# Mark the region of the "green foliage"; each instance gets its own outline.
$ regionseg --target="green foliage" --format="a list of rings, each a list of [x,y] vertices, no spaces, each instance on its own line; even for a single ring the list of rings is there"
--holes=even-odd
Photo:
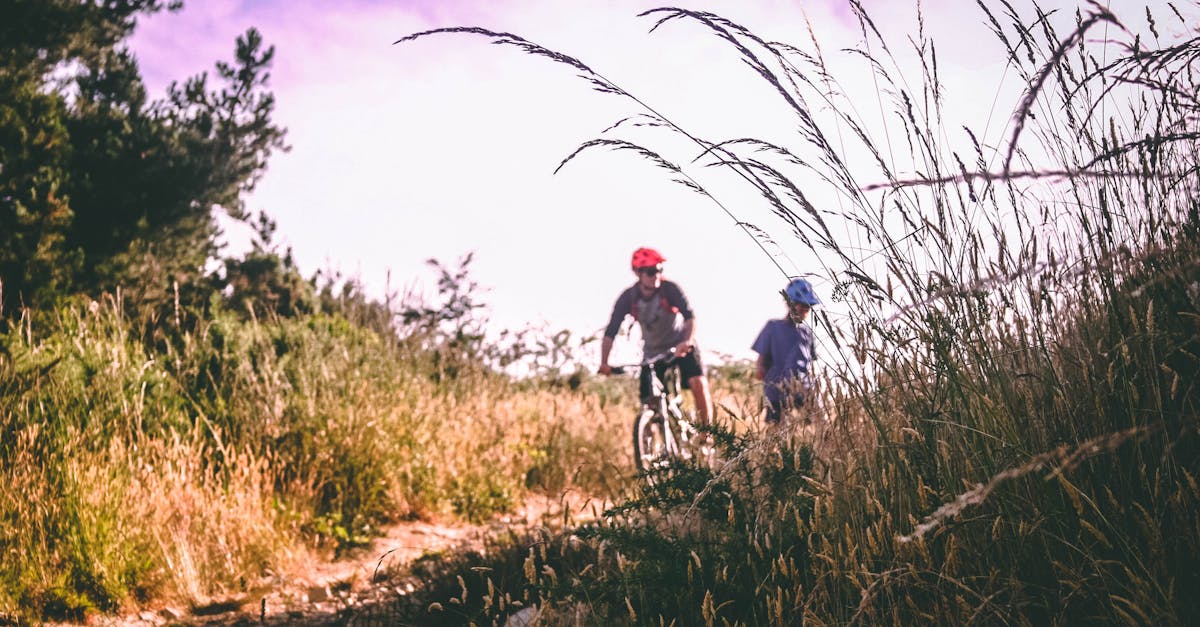
[[[77,60],[85,64],[93,63],[127,36],[135,26],[138,14],[150,14],[166,9],[175,11],[182,3],[174,1],[165,4],[160,0],[112,0],[101,4],[71,0],[8,0],[0,9],[0,58],[4,58],[3,71],[41,80],[57,66],[66,61]]]
[[[487,538],[480,549],[451,553],[438,553],[422,556],[403,572],[389,573],[388,584],[400,588],[410,587],[413,593],[398,596],[386,603],[363,608],[354,613],[354,622],[363,624],[458,625],[502,624],[516,613],[531,608],[550,620],[539,624],[557,624],[544,608],[548,598],[543,592],[569,585],[569,573],[575,572],[596,558],[595,552],[588,546],[566,536],[541,531],[501,534]]]
[[[1,467],[6,483],[16,489],[0,502],[0,511],[12,524],[0,538],[6,566],[2,579],[6,593],[23,607],[36,608],[54,618],[80,618],[88,609],[113,610],[123,599],[154,586],[153,565],[148,557],[149,538],[132,532],[125,501],[134,474],[124,462],[123,446],[141,426],[144,411],[155,407],[168,422],[177,417],[178,405],[170,401],[162,370],[145,361],[139,345],[111,324],[95,324],[64,309],[60,322],[65,333],[35,348],[15,330],[2,337],[3,352],[12,358],[0,361],[0,390],[4,390],[5,408],[0,415],[0,431],[5,435]]]
[[[37,286],[39,291],[57,293],[70,277],[68,269],[78,262],[66,253],[64,231],[74,216],[60,189],[61,175],[69,155],[64,106],[59,98],[38,93],[31,82],[0,72],[0,161],[4,166],[0,180],[0,216],[0,233],[5,233],[0,255],[0,288],[7,288],[7,294],[0,292],[0,309],[6,304],[20,302],[11,295],[20,293],[21,286]]]
[[[237,41],[235,64],[217,63],[220,85],[211,89],[205,74],[171,87],[166,101],[148,102],[135,58],[120,44],[133,28],[137,15],[161,10],[161,2],[24,2],[6,3],[2,10],[4,52],[0,73],[0,156],[5,165],[0,183],[0,255],[1,305],[11,317],[20,305],[42,307],[78,291],[95,294],[121,286],[132,305],[159,305],[172,300],[172,284],[198,281],[205,263],[216,254],[214,206],[243,218],[241,196],[254,187],[272,151],[284,148],[284,131],[270,121],[275,101],[265,86],[273,54],[253,28]]]
[[[673,620],[680,624],[768,624],[775,618],[783,600],[773,590],[810,566],[807,545],[814,499],[804,488],[812,484],[812,451],[794,442],[760,440],[717,430],[713,434],[732,463],[715,476],[712,469],[685,462],[660,471],[655,483],[638,482],[634,497],[605,513],[602,519],[569,532],[494,539],[481,552],[428,556],[388,579],[390,586],[402,587],[406,581],[421,582],[416,592],[356,614],[355,621],[376,619],[407,624],[477,624],[503,621],[520,609],[534,607],[544,624],[650,624]]]
[[[224,275],[216,278],[214,287],[223,293],[227,292],[226,303],[255,317],[264,318],[276,315],[287,317],[296,317],[302,314],[314,313],[318,307],[316,289],[313,283],[303,278],[294,262],[290,249],[281,255],[271,241],[277,224],[265,214],[261,213],[257,217],[256,231],[258,236],[253,243],[252,249],[241,258],[225,258]]]
[[[639,485],[639,494],[605,513],[603,522],[579,529],[578,536],[599,543],[607,557],[587,584],[567,592],[575,598],[592,598],[598,613],[611,618],[625,617],[626,611],[637,617],[633,622],[657,623],[660,618],[676,619],[684,624],[767,624],[774,616],[779,584],[787,582],[786,573],[811,568],[807,536],[814,498],[805,490],[813,473],[812,450],[796,442],[739,435],[717,428],[710,433],[718,444],[719,458],[727,460],[717,472],[707,466],[679,460],[672,467],[653,470],[652,481]]]

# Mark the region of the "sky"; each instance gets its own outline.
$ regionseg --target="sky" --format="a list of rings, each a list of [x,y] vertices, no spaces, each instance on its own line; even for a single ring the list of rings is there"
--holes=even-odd
[[[441,35],[395,45],[405,35],[439,27],[474,26],[509,32],[579,59],[669,118],[711,140],[753,136],[801,144],[780,100],[720,40],[696,24],[677,20],[649,33],[653,20],[637,13],[664,4],[630,0],[348,0],[190,0],[182,11],[143,18],[130,42],[152,95],[161,97],[169,83],[209,70],[217,60],[231,60],[236,36],[255,26],[277,50],[269,84],[277,99],[274,120],[287,128],[291,152],[276,154],[245,208],[268,213],[278,222],[277,239],[291,247],[304,274],[330,268],[360,278],[370,292],[430,290],[436,279],[424,262],[432,258],[452,266],[465,254],[474,254],[471,275],[483,288],[493,328],[540,327],[586,335],[600,332],[620,291],[634,282],[628,259],[637,246],[656,247],[666,258],[666,278],[679,282],[696,311],[698,341],[710,360],[754,358],[749,347],[765,321],[783,314],[779,293],[789,275],[810,274],[820,296],[832,289],[819,258],[773,218],[755,192],[708,167],[689,169],[712,184],[721,206],[671,181],[671,175],[628,152],[586,151],[556,174],[554,169],[583,142],[600,137],[631,137],[686,164],[699,150],[653,129],[630,128],[604,133],[616,121],[642,111],[636,103],[592,90],[572,69],[471,35]],[[938,45],[939,69],[948,92],[947,112],[992,145],[1001,145],[1022,86],[1003,66],[1003,51],[974,2],[925,0],[922,26]],[[880,119],[877,86],[859,57],[844,50],[863,47],[863,38],[846,0],[679,2],[672,5],[712,11],[749,27],[763,37],[812,49],[812,37],[870,118]],[[902,63],[913,62],[907,37],[918,29],[914,3],[862,0]],[[736,223],[748,220],[771,235],[777,245],[766,254]],[[230,252],[246,247],[247,229],[225,222]],[[634,341],[621,339],[613,362],[637,360]],[[1145,13],[1138,2],[1112,3],[1119,16]],[[829,301],[824,310],[835,322],[848,313]],[[815,203],[835,203],[837,198],[816,194]]]

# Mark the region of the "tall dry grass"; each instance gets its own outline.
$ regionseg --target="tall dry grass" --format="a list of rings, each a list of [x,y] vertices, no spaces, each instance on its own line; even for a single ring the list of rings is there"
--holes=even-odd
[[[428,303],[426,314],[441,317],[426,325],[419,315],[408,327],[371,308],[263,319],[213,303],[206,309],[144,319],[123,310],[117,297],[75,300],[52,312],[30,312],[0,339],[0,525],[0,617],[25,621],[78,619],[149,599],[202,604],[262,585],[267,578],[301,569],[315,553],[338,551],[364,543],[387,522],[409,517],[483,519],[520,505],[530,490],[555,494],[570,487],[602,496],[627,469],[627,406],[611,402],[614,392],[585,377],[577,387],[516,380],[484,365],[485,341],[464,347],[441,323],[469,323],[458,314],[445,315],[444,303]]]
[[[829,64],[816,36],[801,46],[773,42],[714,14],[669,7],[647,12],[657,28],[692,28],[723,40],[792,116],[779,138],[704,138],[575,59],[515,36],[471,27],[419,33],[401,41],[443,32],[479,35],[570,67],[603,93],[629,99],[643,125],[614,124],[613,131],[645,135],[599,138],[580,147],[627,149],[709,199],[744,225],[704,183],[704,171],[731,171],[761,196],[784,232],[745,229],[764,249],[787,236],[819,253],[822,275],[848,317],[816,316],[827,360],[818,427],[761,439],[725,436],[727,467],[679,472],[608,513],[605,522],[582,532],[595,552],[583,565],[572,559],[578,539],[564,538],[530,570],[525,600],[568,623],[583,612],[593,621],[638,624],[1190,624],[1200,621],[1200,541],[1200,428],[1196,382],[1200,380],[1200,170],[1197,166],[1199,104],[1195,72],[1200,39],[1174,6],[1120,18],[1094,3],[1071,13],[1009,3],[979,4],[981,23],[1003,45],[1006,67],[1025,84],[1009,124],[997,133],[961,127],[944,105],[948,91],[921,17],[906,44],[917,52],[911,66],[892,55],[894,43],[858,2],[851,2],[862,36],[851,55],[875,84],[875,102],[864,103]],[[675,159],[664,135],[686,138],[696,149]],[[504,618],[512,609],[479,607],[473,619]],[[1187,34],[1173,44],[1167,29]]]

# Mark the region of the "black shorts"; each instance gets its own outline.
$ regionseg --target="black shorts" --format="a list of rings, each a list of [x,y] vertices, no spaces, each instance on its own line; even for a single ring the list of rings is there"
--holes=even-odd
[[[704,376],[705,370],[697,347],[693,345],[683,357],[678,358],[669,366],[658,365],[654,369],[656,375],[660,380],[669,367],[678,367],[680,375],[680,382],[682,389],[688,389],[690,379],[697,376]],[[640,396],[643,403],[652,397],[652,383],[650,377],[650,367],[642,366],[640,373]]]

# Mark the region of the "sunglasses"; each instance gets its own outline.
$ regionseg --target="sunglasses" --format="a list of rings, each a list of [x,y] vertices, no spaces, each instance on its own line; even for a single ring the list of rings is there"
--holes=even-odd
[[[648,276],[654,276],[659,274],[663,271],[661,267],[643,267],[637,269],[638,273]]]

